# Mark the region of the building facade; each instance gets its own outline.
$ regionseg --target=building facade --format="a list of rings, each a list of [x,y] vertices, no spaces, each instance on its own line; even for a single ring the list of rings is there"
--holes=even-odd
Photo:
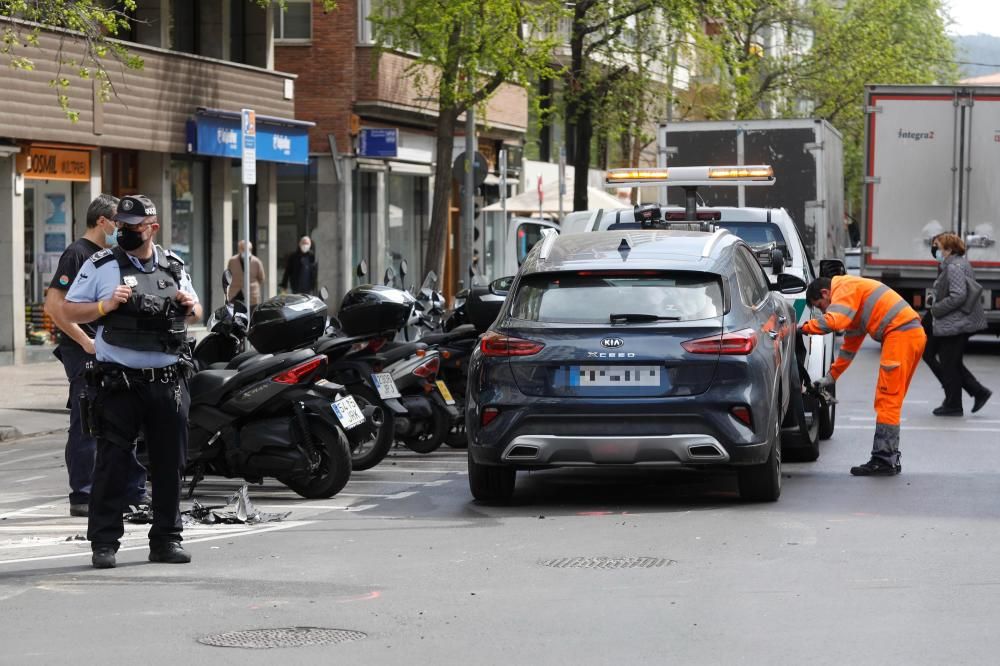
[[[26,340],[31,339],[45,291],[63,249],[84,232],[87,205],[101,191],[119,196],[141,192],[157,203],[161,225],[160,242],[184,258],[203,302],[209,309],[224,302],[219,278],[234,248],[243,213],[239,154],[241,108],[253,108],[257,115],[257,184],[250,189],[251,240],[269,275],[265,291],[274,294],[279,272],[277,237],[280,206],[277,194],[280,174],[289,165],[308,165],[308,123],[295,121],[295,75],[274,71],[274,35],[287,25],[276,21],[276,12],[242,0],[144,0],[124,41],[130,52],[143,58],[144,66],[135,71],[107,62],[115,94],[103,103],[89,81],[73,78],[69,90],[71,108],[79,112],[79,122],[69,122],[48,82],[57,75],[60,57],[78,57],[83,47],[70,32],[43,29],[37,46],[23,47],[36,66],[30,71],[0,67],[0,86],[16,94],[0,97],[0,256],[3,278],[0,292],[0,363],[23,360]]]
[[[370,0],[342,0],[335,11],[324,13],[318,0],[289,1],[287,17],[295,13],[295,31],[276,37],[275,62],[278,70],[297,73],[295,117],[316,123],[310,132],[308,165],[278,169],[278,249],[281,254],[293,251],[298,235],[312,235],[320,269],[320,283],[330,288],[332,307],[358,280],[354,269],[362,259],[370,266],[368,280],[380,281],[386,267],[398,268],[405,258],[415,281],[420,279],[430,215],[435,149],[434,125],[437,113],[430,91],[419,90],[407,72],[413,61],[406,53],[376,51],[368,17]],[[478,150],[489,162],[490,174],[476,192],[481,204],[498,200],[497,157],[501,148],[508,149],[511,174],[508,191],[515,187],[527,121],[527,92],[520,87],[503,86],[489,103],[485,121],[477,125]],[[440,282],[448,294],[458,287],[458,190],[455,186],[447,266]],[[455,141],[455,158],[465,150],[462,120]],[[480,243],[487,235],[480,230],[476,239]]]

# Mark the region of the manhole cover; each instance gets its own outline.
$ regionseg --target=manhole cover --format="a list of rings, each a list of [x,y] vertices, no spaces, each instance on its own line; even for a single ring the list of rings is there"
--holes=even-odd
[[[309,627],[291,627],[237,631],[210,635],[199,638],[198,642],[210,646],[258,649],[331,645],[364,639],[367,635],[362,632],[350,630]]]
[[[671,564],[672,560],[666,558],[644,557],[566,557],[540,561],[542,565],[557,568],[619,569],[630,568],[651,568],[660,567]]]

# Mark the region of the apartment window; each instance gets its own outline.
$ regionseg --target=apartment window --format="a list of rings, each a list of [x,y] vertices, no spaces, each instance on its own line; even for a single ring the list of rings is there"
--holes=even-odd
[[[276,9],[274,24],[274,39],[285,42],[303,42],[311,39],[312,0],[287,0],[285,10]]]

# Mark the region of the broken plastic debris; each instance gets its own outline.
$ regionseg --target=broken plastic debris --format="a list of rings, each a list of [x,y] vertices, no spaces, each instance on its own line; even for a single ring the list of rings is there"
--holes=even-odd
[[[224,506],[202,506],[198,501],[194,501],[191,509],[182,513],[182,518],[186,524],[252,524],[281,521],[288,517],[291,512],[279,513],[267,513],[259,511],[254,507],[249,497],[248,485],[244,484],[239,490],[230,497],[228,503]]]

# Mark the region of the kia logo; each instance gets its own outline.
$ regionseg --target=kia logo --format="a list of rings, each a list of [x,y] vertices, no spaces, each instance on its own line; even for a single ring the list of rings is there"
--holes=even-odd
[[[601,341],[602,346],[609,348],[617,348],[623,346],[624,342],[623,338],[613,337],[605,338]]]

